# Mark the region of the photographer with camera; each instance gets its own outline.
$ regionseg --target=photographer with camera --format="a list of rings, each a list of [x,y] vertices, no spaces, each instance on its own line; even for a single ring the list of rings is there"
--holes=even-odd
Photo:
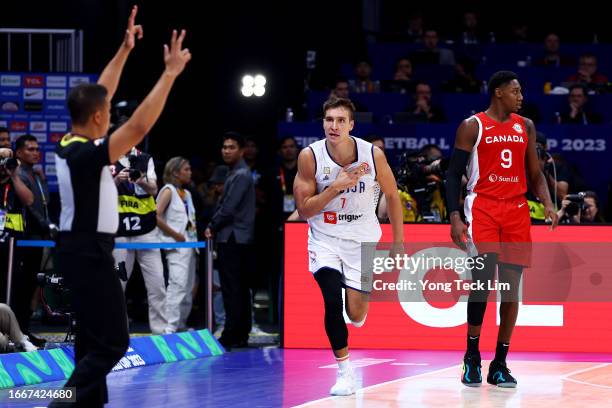
[[[121,157],[111,170],[118,192],[119,226],[115,242],[159,242],[159,232],[157,228],[156,207],[154,196],[157,192],[157,181],[153,159],[150,155],[133,147],[128,154]],[[160,249],[114,249],[113,254],[116,264],[125,263],[125,276],[121,278],[121,284],[124,292],[133,270],[135,259],[139,263],[146,288],[149,311],[149,325],[152,334],[162,334],[166,328],[167,322],[165,308],[166,291]]]
[[[20,164],[17,171],[19,177],[26,187],[32,192],[34,200],[32,204],[25,207],[25,223],[24,238],[30,240],[40,240],[52,238],[56,235],[57,227],[50,221],[48,211],[49,194],[45,175],[39,165],[40,159],[40,151],[37,139],[32,135],[26,134],[17,138],[15,145],[15,152]],[[12,306],[22,331],[27,335],[36,346],[42,347],[46,341],[31,334],[29,326],[32,313],[32,298],[37,289],[37,275],[40,271],[44,252],[44,248],[32,247],[23,247],[18,250],[22,265],[21,273],[15,277],[15,295],[12,302]]]
[[[441,222],[448,219],[446,207],[444,200],[444,176],[448,163],[448,159],[444,158],[440,149],[436,144],[424,145],[419,151],[407,151],[402,156],[400,166],[396,172],[396,176],[400,187],[400,196],[405,203],[404,208],[404,221]]]
[[[7,283],[9,272],[14,277],[19,276],[21,263],[19,257],[15,256],[13,259],[13,270],[8,272],[9,242],[9,238],[12,237],[19,239],[24,237],[24,207],[31,205],[34,201],[34,197],[32,193],[23,182],[18,175],[19,162],[11,156],[13,155],[12,150],[5,148],[0,148],[0,302],[6,302],[7,298]],[[16,300],[14,295],[12,297],[13,302]],[[29,303],[30,297],[27,298]]]
[[[600,202],[597,194],[593,191],[586,191],[575,194],[569,194],[564,197],[561,204],[561,208],[557,213],[560,223],[572,224],[591,223],[603,223],[605,221],[600,211]]]

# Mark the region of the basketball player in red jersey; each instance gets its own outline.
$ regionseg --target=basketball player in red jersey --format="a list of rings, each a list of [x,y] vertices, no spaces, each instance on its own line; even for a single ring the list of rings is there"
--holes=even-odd
[[[524,196],[527,189],[527,178],[534,193],[544,203],[546,215],[551,223],[551,230],[557,225],[557,219],[545,179],[540,170],[536,153],[536,131],[532,121],[516,114],[522,103],[521,87],[516,74],[509,71],[499,71],[489,79],[488,90],[491,101],[488,109],[465,120],[459,126],[447,176],[447,197],[451,223],[451,236],[454,242],[473,256],[481,257],[483,267],[472,269],[472,282],[483,282],[486,289],[498,268],[498,281],[510,284],[511,291],[501,291],[500,322],[495,356],[489,367],[487,382],[497,386],[511,388],[516,387],[517,381],[510,373],[505,361],[518,313],[518,288],[523,268],[530,265],[530,212]],[[468,328],[467,349],[464,359],[461,381],[467,386],[480,386],[482,382],[481,371],[481,360],[478,345],[489,289],[470,291],[468,306]],[[461,186],[461,178],[467,168],[468,182],[464,208],[466,224],[462,221],[459,210],[459,198]]]

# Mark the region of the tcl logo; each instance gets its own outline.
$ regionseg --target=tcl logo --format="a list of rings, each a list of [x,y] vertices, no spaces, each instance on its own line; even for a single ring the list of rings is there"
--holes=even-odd
[[[323,216],[324,218],[324,222],[330,224],[336,224],[337,222],[337,214],[334,212],[324,212]]]
[[[23,121],[12,121],[11,124],[11,130],[14,131],[26,131],[27,127],[27,122]]]
[[[25,76],[24,78],[25,86],[28,87],[42,87],[44,84],[44,80],[43,76]]]

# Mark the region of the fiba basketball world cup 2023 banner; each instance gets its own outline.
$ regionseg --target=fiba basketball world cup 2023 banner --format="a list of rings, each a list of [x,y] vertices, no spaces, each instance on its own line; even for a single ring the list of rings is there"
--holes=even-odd
[[[533,226],[531,232],[533,242],[516,244],[480,243],[466,252],[456,247],[450,240],[450,225],[405,224],[406,243],[400,248],[392,247],[391,225],[383,225],[383,237],[379,243],[363,243],[362,248],[362,287],[370,290],[370,306],[366,324],[358,329],[349,324],[350,343],[353,348],[461,350],[465,345],[467,301],[471,289],[489,291],[481,344],[493,350],[499,323],[499,305],[502,298],[521,303],[512,343],[514,351],[612,352],[612,342],[604,340],[612,338],[612,294],[612,226],[562,226],[551,232],[547,226]],[[323,327],[324,307],[319,288],[308,269],[307,223],[286,223],[285,228],[284,295],[284,346],[290,348],[327,348],[329,344]],[[483,279],[475,272],[482,269],[485,259],[475,255],[481,253],[495,253],[506,262],[526,265],[519,285],[501,273],[496,273]]]

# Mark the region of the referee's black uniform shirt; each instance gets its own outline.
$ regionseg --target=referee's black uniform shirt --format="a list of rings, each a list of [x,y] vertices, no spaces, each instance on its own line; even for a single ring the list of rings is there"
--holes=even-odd
[[[118,227],[117,190],[110,172],[109,139],[98,139],[94,141],[77,135],[66,135],[59,144],[56,151],[56,167],[61,201],[60,228],[58,243],[58,269],[64,276],[72,297],[72,305],[76,315],[77,325],[75,348],[76,366],[65,387],[76,387],[77,405],[82,406],[101,406],[108,401],[105,376],[123,356],[129,344],[129,336],[124,297],[118,276],[114,269],[114,261],[112,254],[115,233]]]

